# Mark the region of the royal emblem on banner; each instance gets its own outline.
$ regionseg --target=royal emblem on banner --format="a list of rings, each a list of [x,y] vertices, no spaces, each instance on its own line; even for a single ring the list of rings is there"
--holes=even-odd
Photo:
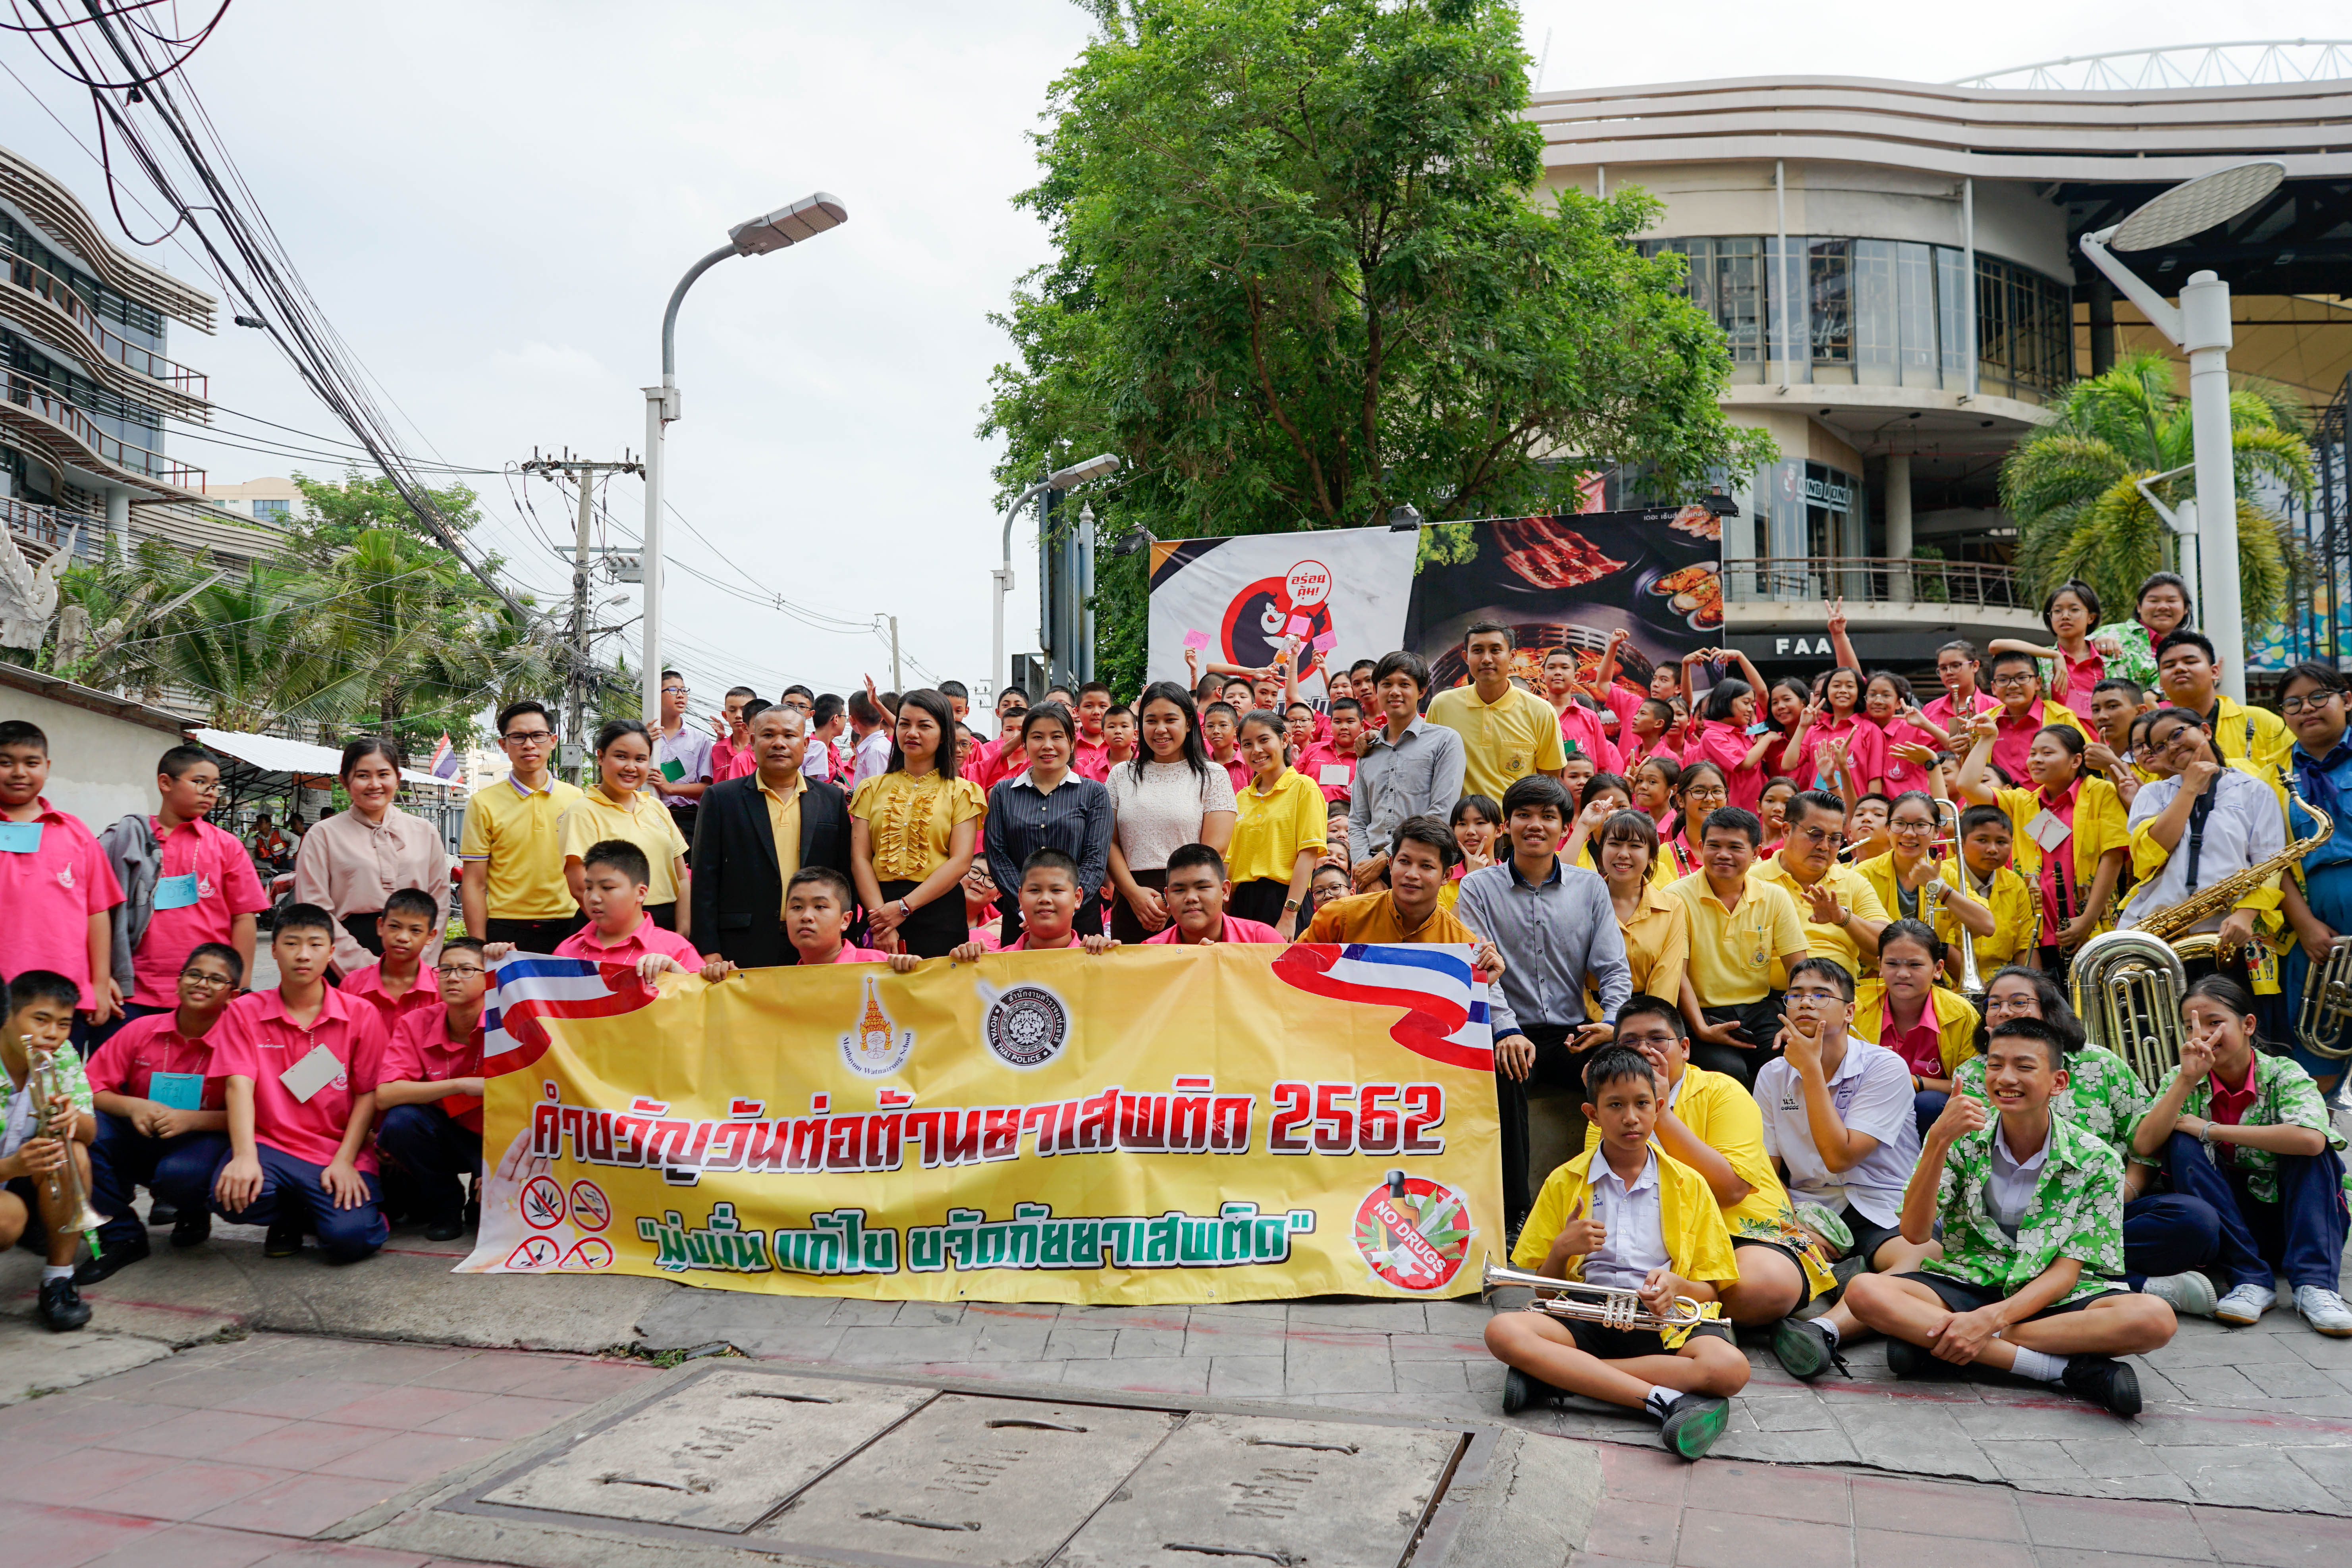
[[[856,1029],[838,1038],[844,1064],[863,1077],[878,1078],[897,1072],[909,1058],[916,1040],[913,1030],[899,1030],[879,1001],[876,975],[867,975],[865,984],[863,1011]]]

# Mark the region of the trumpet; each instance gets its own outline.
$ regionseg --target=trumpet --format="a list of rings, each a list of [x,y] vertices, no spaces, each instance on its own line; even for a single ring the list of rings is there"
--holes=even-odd
[[[1587,1321],[1620,1331],[1662,1331],[1692,1327],[1704,1320],[1703,1306],[1691,1297],[1675,1297],[1668,1313],[1661,1317],[1642,1304],[1636,1291],[1561,1279],[1487,1261],[1482,1276],[1482,1300],[1502,1288],[1524,1288],[1538,1291],[1538,1297],[1526,1310],[1541,1311],[1558,1318]]]
[[[2295,1026],[2297,1041],[2305,1050],[2321,1057],[2341,1059],[2352,1054],[2352,1047],[2342,1043],[2347,1025],[2352,1025],[2352,936],[2338,935],[2332,943],[2326,963],[2309,966]]]
[[[89,1193],[74,1155],[74,1113],[68,1110],[60,1126],[50,1107],[53,1098],[68,1094],[68,1071],[53,1052],[35,1052],[28,1058],[27,1088],[36,1113],[35,1138],[57,1140],[65,1146],[66,1160],[47,1176],[47,1186],[51,1200],[62,1201],[68,1218],[58,1228],[80,1235],[96,1231],[107,1222],[89,1203]]]
[[[2179,1009],[2188,984],[2182,958],[2173,946],[2141,930],[2104,931],[2086,942],[2076,955],[2073,970],[2074,1005],[2091,1042],[2122,1057],[2148,1092],[2159,1093],[2178,1068],[2185,1035]]]

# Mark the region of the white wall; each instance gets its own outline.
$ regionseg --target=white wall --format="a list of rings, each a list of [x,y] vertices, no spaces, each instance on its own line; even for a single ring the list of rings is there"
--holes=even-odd
[[[94,834],[129,813],[152,811],[158,805],[153,784],[158,758],[179,741],[178,735],[0,686],[0,720],[24,720],[38,725],[47,736],[52,765],[46,796],[55,807],[79,816]]]

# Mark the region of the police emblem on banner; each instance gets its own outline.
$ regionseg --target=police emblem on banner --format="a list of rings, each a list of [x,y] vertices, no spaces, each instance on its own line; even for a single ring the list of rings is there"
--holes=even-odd
[[[1042,1066],[1058,1058],[1069,1036],[1071,1014],[1060,995],[1040,984],[1024,982],[988,994],[988,1005],[982,1020],[982,1034],[992,1052],[1008,1066],[1026,1069]]]

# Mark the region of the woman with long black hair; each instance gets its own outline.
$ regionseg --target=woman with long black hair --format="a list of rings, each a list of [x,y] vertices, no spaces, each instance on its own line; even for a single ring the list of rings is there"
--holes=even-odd
[[[1109,878],[1116,891],[1111,912],[1111,934],[1122,942],[1136,943],[1166,928],[1170,917],[1161,900],[1168,857],[1185,844],[1202,843],[1223,854],[1230,845],[1238,805],[1230,773],[1209,758],[1192,697],[1177,683],[1162,681],[1148,687],[1135,706],[1141,735],[1138,757],[1112,768],[1107,782],[1116,816],[1108,856]]]
[[[332,966],[338,975],[353,973],[383,954],[376,922],[391,893],[404,888],[421,889],[446,910],[453,859],[436,827],[394,805],[401,785],[402,755],[396,743],[386,737],[365,737],[350,741],[342,750],[339,774],[352,808],[323,818],[303,837],[294,862],[295,900],[327,909],[338,924]],[[437,960],[441,934],[436,931],[421,957],[427,967]]]
[[[953,759],[953,714],[946,697],[925,688],[901,697],[887,770],[861,783],[851,795],[852,870],[875,944],[883,951],[942,958],[969,939],[960,883],[973,858],[985,803],[977,785],[956,775]]]

